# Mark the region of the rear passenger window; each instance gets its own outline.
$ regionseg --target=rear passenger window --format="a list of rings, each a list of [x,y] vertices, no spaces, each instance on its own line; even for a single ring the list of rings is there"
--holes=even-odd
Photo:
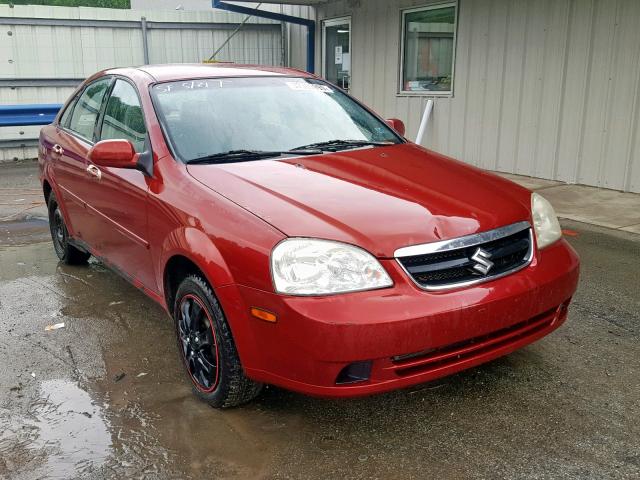
[[[90,141],[94,140],[93,139],[96,123],[99,115],[102,102],[109,87],[111,82],[111,78],[107,78],[95,82],[87,86],[78,100],[72,113],[68,128],[82,137]]]
[[[135,89],[132,85],[125,81],[117,80],[107,104],[104,117],[100,138],[101,140],[110,139],[123,139],[131,141],[135,148],[135,152],[143,152],[146,138],[146,130],[141,105]]]

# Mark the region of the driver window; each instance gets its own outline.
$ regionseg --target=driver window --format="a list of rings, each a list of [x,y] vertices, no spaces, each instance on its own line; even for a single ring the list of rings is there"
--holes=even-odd
[[[125,81],[118,79],[108,100],[101,129],[100,140],[111,139],[125,139],[131,141],[135,148],[135,152],[143,152],[146,138],[146,129],[141,105],[135,89],[132,85]]]

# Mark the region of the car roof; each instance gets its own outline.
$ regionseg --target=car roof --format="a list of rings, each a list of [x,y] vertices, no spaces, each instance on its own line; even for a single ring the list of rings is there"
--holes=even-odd
[[[148,65],[131,68],[121,68],[105,70],[103,74],[119,74],[127,76],[131,75],[133,69],[145,72],[156,81],[161,82],[177,80],[204,78],[231,77],[287,76],[306,77],[312,76],[305,72],[298,70],[289,68],[254,65],[246,65],[230,63],[213,63],[209,64],[168,64]]]

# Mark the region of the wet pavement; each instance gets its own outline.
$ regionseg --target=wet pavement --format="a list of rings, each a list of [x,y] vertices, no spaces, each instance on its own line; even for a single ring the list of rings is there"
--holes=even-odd
[[[16,219],[37,217],[46,218],[46,209],[38,179],[37,162],[31,161],[0,163],[0,222],[10,222]],[[0,229],[0,240],[3,236]]]
[[[315,399],[269,387],[249,406],[218,412],[194,398],[180,366],[171,321],[157,305],[96,261],[84,268],[59,265],[47,236],[47,223],[36,213],[23,212],[0,225],[0,478],[21,479],[57,478],[234,479],[369,479],[566,478],[587,479],[640,478],[640,236],[563,221],[583,262],[581,282],[565,326],[541,341],[501,359],[432,384],[363,399],[343,401]],[[45,327],[61,323],[65,327],[47,331]]]

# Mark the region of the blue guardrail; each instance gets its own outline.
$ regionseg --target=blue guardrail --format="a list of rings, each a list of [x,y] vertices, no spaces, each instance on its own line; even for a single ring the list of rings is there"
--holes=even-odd
[[[31,104],[27,105],[0,105],[0,127],[46,125],[52,123],[62,106],[61,104]]]

